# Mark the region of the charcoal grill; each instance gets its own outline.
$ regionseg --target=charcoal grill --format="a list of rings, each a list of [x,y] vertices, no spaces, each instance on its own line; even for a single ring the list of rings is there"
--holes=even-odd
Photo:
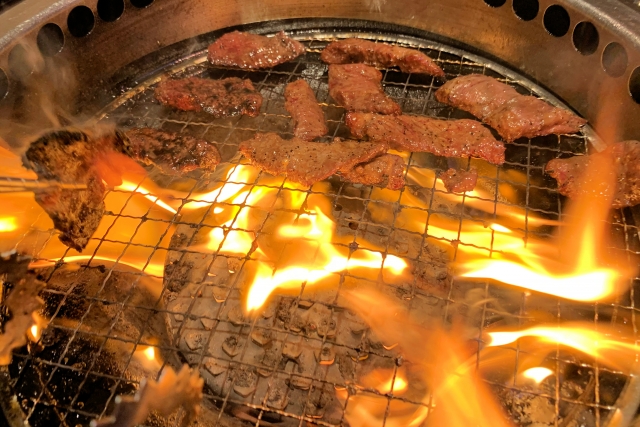
[[[395,200],[376,200],[372,189],[331,180],[327,192],[340,235],[351,237],[350,250],[375,242],[378,252],[400,256],[412,263],[415,274],[407,281],[366,280],[341,272],[332,291],[302,286],[299,295],[275,295],[261,316],[246,319],[241,313],[243,267],[252,257],[196,253],[200,232],[220,226],[182,213],[170,214],[133,191],[111,190],[106,197],[120,197],[118,208],[105,214],[110,225],[94,236],[78,271],[70,250],[55,266],[37,270],[48,286],[43,295],[50,324],[39,343],[17,352],[10,367],[2,372],[2,406],[12,425],[85,425],[112,412],[116,395],[133,394],[143,376],[157,376],[164,368],[186,362],[200,372],[206,382],[204,410],[200,422],[206,425],[327,426],[344,424],[341,403],[334,398],[336,389],[353,389],[361,375],[377,367],[397,370],[402,359],[391,343],[380,343],[341,302],[340,291],[354,282],[366,282],[403,302],[412,315],[446,320],[451,311],[471,311],[470,290],[499,303],[483,302],[471,317],[480,333],[504,310],[517,317],[538,309],[551,310],[559,320],[592,320],[594,324],[635,324],[635,284],[612,304],[574,304],[485,283],[469,283],[451,278],[445,244],[450,246],[454,259],[465,238],[445,239],[429,233],[429,219],[438,214],[459,222],[490,223],[500,206],[520,206],[526,215],[518,230],[525,236],[549,234],[550,228],[534,229],[526,219],[533,215],[556,221],[562,217],[565,201],[542,169],[549,159],[602,149],[607,142],[640,137],[640,19],[631,7],[612,0],[499,0],[296,2],[268,0],[260,3],[157,0],[62,1],[51,5],[35,0],[25,0],[0,15],[0,111],[21,126],[8,126],[4,138],[18,152],[31,137],[45,129],[82,120],[115,123],[121,127],[152,126],[215,140],[226,164],[212,176],[192,175],[173,179],[155,174],[135,186],[158,185],[182,189],[181,206],[226,180],[223,170],[233,170],[244,162],[236,153],[237,144],[259,130],[291,135],[289,117],[283,107],[283,84],[302,77],[309,81],[328,119],[331,136],[348,136],[342,111],[328,96],[326,69],[318,54],[330,40],[353,36],[422,49],[444,69],[448,78],[475,72],[495,76],[520,91],[575,110],[592,123],[582,134],[519,140],[507,147],[505,167],[480,169],[480,185],[494,196],[482,199],[494,207],[488,214],[471,207],[468,195],[451,202],[439,191],[411,179],[411,171],[437,171],[449,166],[431,155],[409,155],[408,185]],[[558,351],[549,361],[560,374],[547,387],[534,390],[489,379],[517,422],[535,422],[528,410],[533,401],[551,415],[546,424],[603,426],[628,378],[601,366],[575,359]],[[168,111],[153,100],[153,85],[170,74],[250,78],[265,100],[260,117],[214,120],[203,114]],[[283,30],[306,45],[307,54],[271,70],[247,72],[208,66],[205,46],[231,28],[268,35]],[[433,95],[441,81],[385,69],[384,88],[408,113],[447,118],[468,117],[463,113],[437,103]],[[42,226],[38,217],[15,246],[43,263],[53,258],[47,249],[56,239],[56,231]],[[633,210],[615,212],[611,225],[622,257],[638,253],[640,244]],[[427,224],[419,233],[393,221],[405,210],[417,211]],[[165,363],[148,369],[137,362],[135,352],[150,346],[156,348]],[[268,187],[283,193],[294,190],[305,199],[317,192],[263,184],[263,175],[244,183],[251,192]],[[278,208],[261,209],[263,219],[256,235],[269,234],[269,217],[278,213]],[[388,224],[371,218],[373,209],[388,210],[394,218]],[[141,272],[123,263],[129,253],[136,253],[145,269]],[[101,258],[106,247],[120,248],[113,263]],[[405,192],[419,196],[426,206],[406,205]],[[507,185],[517,195],[510,201],[499,195],[498,187]],[[45,87],[55,87],[43,107],[40,96]],[[387,399],[420,402],[418,398],[388,394]],[[163,280],[156,266],[170,266]],[[153,419],[152,425],[172,425],[172,421]],[[17,185],[26,181],[6,176],[5,181]],[[492,238],[481,249],[495,251]],[[154,243],[138,238],[152,232]]]

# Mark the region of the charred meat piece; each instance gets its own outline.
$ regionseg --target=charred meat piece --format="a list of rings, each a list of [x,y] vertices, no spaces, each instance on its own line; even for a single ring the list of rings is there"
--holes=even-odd
[[[190,77],[190,78],[166,80],[159,83],[155,90],[155,97],[163,104],[184,111],[205,111],[217,118],[240,115],[255,117],[259,114],[262,101],[262,95],[256,91],[250,80],[236,78],[234,77],[218,80]]]
[[[130,141],[134,158],[148,165],[155,165],[165,173],[172,174],[180,174],[192,171],[199,168],[212,172],[221,160],[220,155],[215,145],[204,140],[189,136],[148,128],[128,130],[127,135]]]
[[[55,228],[61,232],[59,239],[66,245],[79,251],[83,249],[97,228],[104,213],[103,197],[106,190],[95,168],[95,159],[103,152],[118,152],[130,155],[130,148],[127,138],[119,131],[106,133],[102,135],[90,135],[82,131],[69,129],[48,133],[31,144],[25,155],[25,166],[35,171],[40,179],[56,180],[62,183],[86,184],[87,188],[79,190],[58,188],[54,187],[37,192],[35,200],[47,213],[53,221]]]
[[[328,130],[326,125],[323,111],[319,105],[311,88],[307,82],[303,80],[298,80],[287,85],[284,92],[285,100],[285,108],[291,114],[294,124],[294,135],[302,140],[309,141],[326,134]]]
[[[348,111],[370,112],[384,114],[391,114],[396,115],[401,113],[401,107],[385,94],[381,86],[382,74],[374,68],[363,64],[346,64],[344,65],[334,64],[329,65],[329,93],[334,100]]]
[[[350,130],[352,135],[360,139],[368,137],[370,141],[384,143],[395,149],[416,152],[427,152],[446,157],[476,157],[484,159],[494,164],[501,165],[505,160],[505,149],[504,144],[494,138],[489,130],[476,121],[470,120],[443,120],[431,118],[414,116],[391,116],[363,113],[348,113],[346,123]]]
[[[521,137],[532,138],[538,136],[553,134],[574,133],[579,131],[586,121],[567,110],[553,106],[538,98],[519,94],[515,89],[491,77],[475,74],[459,77],[444,84],[436,93],[437,100],[471,113],[496,130],[507,141],[512,141]]]
[[[610,155],[615,162],[614,169],[617,175],[615,191],[612,206],[615,209],[632,206],[640,204],[640,141],[626,141],[611,145],[604,154]],[[593,158],[603,154],[598,153],[588,156],[576,156],[566,159],[553,159],[546,165],[545,172],[557,180],[558,190],[561,194],[571,198],[579,196],[589,191],[588,187],[583,189],[579,184],[581,174],[588,169]]]
[[[255,166],[273,175],[285,174],[289,180],[308,186],[327,178],[339,171],[352,169],[355,165],[365,162],[386,152],[387,148],[384,144],[368,143],[347,140],[343,141],[337,139],[331,143],[307,142],[295,137],[286,141],[275,133],[256,134],[253,139],[241,143],[239,147],[240,152]]]
[[[236,67],[248,69],[270,68],[294,59],[305,52],[304,45],[290,38],[282,31],[270,37],[235,31],[225,34],[208,47],[208,59],[213,65]]]
[[[471,191],[476,187],[478,173],[476,169],[471,169],[467,171],[451,168],[439,175],[447,191],[452,192],[459,193]]]
[[[348,170],[343,170],[339,172],[343,179],[348,182],[368,185],[372,185],[393,190],[398,190],[404,187],[405,182],[404,177],[404,161],[400,156],[392,154],[384,154],[368,162],[359,164]]]
[[[425,54],[417,50],[395,46],[383,43],[376,43],[367,40],[352,38],[331,42],[321,53],[321,58],[325,63],[332,64],[362,63],[376,67],[387,68],[395,66],[399,67],[401,71],[408,73],[418,73],[444,77],[444,71],[437,65]]]

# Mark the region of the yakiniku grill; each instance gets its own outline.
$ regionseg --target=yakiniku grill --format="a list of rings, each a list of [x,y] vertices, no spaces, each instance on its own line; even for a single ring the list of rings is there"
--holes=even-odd
[[[0,145],[0,242],[3,267],[12,251],[20,253],[21,272],[30,256],[28,281],[5,277],[2,301],[26,283],[36,283],[42,303],[31,295],[25,306],[38,308],[26,344],[15,349],[11,363],[0,369],[0,405],[11,425],[124,425],[133,412],[153,426],[179,425],[195,416],[196,426],[348,426],[463,425],[450,403],[450,395],[433,388],[443,373],[459,367],[449,355],[472,354],[473,371],[482,371],[483,383],[453,381],[461,403],[477,389],[486,394],[515,426],[613,426],[612,417],[635,418],[638,368],[633,364],[639,279],[616,264],[578,266],[590,273],[623,275],[628,289],[618,294],[592,286],[586,277],[584,289],[571,296],[533,280],[527,291],[518,281],[546,250],[561,221],[578,212],[607,221],[607,244],[583,246],[615,260],[632,260],[640,251],[637,208],[626,208],[604,217],[601,204],[570,212],[555,180],[544,171],[549,160],[604,151],[606,144],[640,138],[640,11],[617,0],[456,0],[247,1],[103,0],[48,2],[25,0],[0,13],[0,108],[7,151]],[[416,149],[413,141],[405,142],[416,152],[379,150],[344,170],[315,168],[307,186],[263,171],[238,152],[239,145],[273,132],[270,142],[294,138],[293,113],[285,108],[285,87],[295,81],[306,80],[325,116],[327,132],[315,131],[306,145],[368,137],[370,146],[382,132],[350,129],[346,111],[329,94],[329,67],[320,54],[330,42],[352,38],[419,50],[444,71],[445,76],[407,73],[395,67],[380,69],[382,96],[397,105],[404,115],[371,119],[394,125],[413,116],[449,121],[459,119],[480,132],[492,150],[488,159],[467,147]],[[85,182],[57,182],[23,169],[20,158],[32,141],[53,130],[99,127],[137,135],[141,141],[162,134],[161,156],[138,150],[145,171],[121,164],[100,172],[123,177],[104,184],[104,214],[93,236],[72,249],[59,241],[60,232],[35,200],[56,193],[88,192]],[[437,101],[435,93],[446,81],[469,74],[483,74],[589,120],[579,133],[505,140],[468,113]],[[280,37],[295,51],[287,62],[248,69],[209,63],[209,45],[232,31]],[[175,79],[230,79],[247,99],[243,109],[219,105],[217,88],[199,98],[177,98]],[[534,321],[547,326],[581,322],[566,333],[619,333],[625,344],[610,346],[626,356],[619,358],[606,350],[578,351],[541,326],[534,330]],[[470,349],[448,352],[447,339],[431,341],[420,334],[443,326]],[[438,177],[447,172],[460,180],[477,175],[475,189],[449,192]],[[175,141],[185,141],[210,157],[193,159],[185,148],[183,164],[172,157]],[[485,258],[512,277],[487,280]],[[517,330],[524,336],[548,338],[532,343],[502,334]],[[3,305],[1,333],[14,313]],[[496,351],[495,364],[478,349]],[[515,248],[518,260],[498,256]],[[487,402],[485,417],[496,408]],[[432,365],[419,365],[424,354]],[[217,150],[203,150],[207,140]],[[215,97],[215,107],[202,107]]]

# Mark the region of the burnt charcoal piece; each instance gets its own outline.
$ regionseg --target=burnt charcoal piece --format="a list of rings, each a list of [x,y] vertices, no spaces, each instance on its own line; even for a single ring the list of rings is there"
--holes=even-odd
[[[347,64],[345,65],[333,64],[329,66],[329,93],[334,100],[348,111],[370,112],[375,113],[396,115],[401,113],[401,107],[385,94],[381,86],[382,74],[374,68],[363,64]]]
[[[220,155],[215,145],[201,139],[185,135],[148,128],[132,129],[126,134],[130,141],[133,157],[147,165],[154,165],[165,173],[172,174],[183,174],[200,168],[206,171],[213,171],[221,160]]]
[[[416,152],[427,152],[446,157],[478,157],[498,165],[503,164],[505,160],[505,148],[503,143],[495,139],[489,130],[474,120],[444,120],[425,117],[411,116],[390,116],[362,113],[348,113],[346,123],[350,130],[352,135],[358,138],[368,137],[370,141],[384,143],[395,149]]]
[[[467,171],[451,168],[441,174],[439,176],[448,192],[460,193],[473,190],[476,186],[478,173],[476,169],[471,169]]]
[[[383,43],[376,43],[367,40],[352,38],[331,42],[321,53],[321,58],[325,63],[332,64],[362,63],[376,67],[387,68],[395,66],[399,67],[401,71],[408,73],[417,73],[443,77],[445,74],[442,69],[435,64],[427,55],[417,50],[395,46]]]
[[[46,134],[31,144],[25,155],[24,166],[35,171],[40,179],[51,180],[72,184],[86,184],[87,189],[65,189],[53,187],[36,192],[35,200],[51,218],[55,228],[61,232],[59,236],[60,241],[71,248],[82,251],[97,228],[104,213],[103,197],[106,190],[95,169],[95,158],[103,153],[108,152],[132,153],[126,135],[118,131],[97,135],[90,135],[82,131],[70,129],[57,131]]]
[[[285,140],[273,132],[264,134],[257,134],[253,139],[240,143],[239,150],[255,166],[273,175],[285,174],[289,180],[308,186],[327,178],[339,171],[352,169],[356,165],[367,161],[386,152],[387,148],[384,144],[356,142],[348,140],[342,141],[338,139],[331,143],[325,143],[309,142],[296,138]]]
[[[359,164],[349,170],[339,172],[344,180],[353,183],[358,183],[368,185],[372,185],[393,190],[398,190],[404,187],[405,182],[404,177],[404,161],[400,156],[391,154],[384,154],[366,163]]]
[[[233,77],[219,80],[190,77],[191,78],[165,80],[159,83],[155,90],[155,98],[165,105],[184,111],[203,111],[212,115],[217,118],[241,115],[247,115],[254,118],[259,114],[262,102],[262,95],[256,91],[250,80]]]
[[[291,60],[306,52],[303,44],[290,38],[282,31],[271,37],[235,31],[225,34],[208,47],[208,59],[213,65],[237,67],[245,69],[256,69],[273,67]]]
[[[284,92],[285,100],[285,108],[291,114],[294,124],[294,135],[302,140],[309,141],[326,134],[328,130],[326,124],[323,111],[319,105],[311,88],[307,82],[303,80],[298,80],[287,85]]]
[[[567,110],[553,106],[538,98],[519,94],[515,89],[491,77],[475,74],[459,77],[444,84],[436,93],[437,101],[459,108],[472,114],[496,130],[507,142],[523,137],[532,138],[538,136],[553,134],[576,133],[587,121]]]
[[[615,209],[632,206],[640,204],[640,141],[626,141],[611,145],[604,155],[611,155],[615,163],[614,168],[617,177],[615,181],[616,185],[612,206]],[[581,174],[590,167],[592,159],[603,154],[594,154],[589,156],[577,156],[566,159],[553,159],[546,165],[545,172],[557,180],[558,184],[558,190],[561,194],[571,198],[590,192],[589,188],[582,188],[579,184]]]

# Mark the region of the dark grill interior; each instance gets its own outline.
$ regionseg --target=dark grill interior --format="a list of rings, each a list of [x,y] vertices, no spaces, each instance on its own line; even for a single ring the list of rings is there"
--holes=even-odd
[[[270,70],[249,72],[211,67],[206,62],[206,52],[198,51],[154,78],[176,75],[249,78],[264,97],[263,112],[258,118],[239,117],[215,120],[205,113],[177,112],[161,106],[153,98],[153,79],[122,94],[99,119],[126,128],[145,126],[186,133],[216,142],[225,164],[213,175],[172,179],[154,173],[138,186],[149,187],[152,178],[160,185],[183,191],[177,214],[169,213],[133,191],[113,190],[107,194],[107,227],[94,235],[78,270],[64,262],[38,271],[47,284],[45,317],[52,319],[39,344],[19,351],[9,369],[12,387],[31,426],[83,424],[110,413],[116,394],[132,394],[142,377],[158,374],[165,365],[145,369],[134,352],[153,345],[166,364],[178,368],[183,361],[198,369],[205,380],[205,403],[201,421],[213,425],[341,425],[344,404],[336,398],[336,390],[358,391],[359,378],[377,368],[404,369],[411,385],[411,367],[402,367],[393,344],[379,341],[341,302],[340,292],[358,285],[375,287],[404,303],[411,315],[448,321],[452,313],[463,313],[480,335],[485,327],[506,318],[517,325],[532,311],[547,310],[559,319],[627,324],[635,321],[635,288],[610,305],[581,305],[481,282],[467,282],[453,278],[447,261],[456,259],[460,245],[475,246],[489,253],[495,251],[493,230],[486,228],[486,245],[468,241],[461,230],[468,224],[486,226],[497,218],[502,209],[522,208],[523,218],[513,230],[523,236],[549,236],[552,228],[531,226],[531,217],[557,220],[562,216],[564,199],[555,191],[555,181],[542,172],[548,160],[588,152],[587,136],[553,136],[517,141],[507,146],[505,166],[497,168],[476,160],[455,163],[461,167],[478,166],[480,195],[451,196],[416,179],[454,165],[424,152],[408,156],[407,187],[388,198],[370,187],[349,185],[332,178],[330,186],[301,190],[261,174],[239,183],[250,194],[267,189],[305,201],[296,210],[239,201],[216,201],[196,215],[181,208],[225,182],[225,173],[246,163],[236,155],[237,144],[258,132],[276,132],[286,137],[292,136],[289,116],[284,108],[283,85],[300,77],[309,81],[327,117],[331,137],[349,137],[342,111],[327,95],[327,66],[319,61],[319,53],[329,40],[354,35],[339,29],[320,28],[292,34],[307,45],[306,55]],[[302,286],[299,294],[274,295],[257,318],[243,317],[244,271],[257,257],[199,252],[195,249],[215,227],[228,232],[209,218],[214,209],[236,207],[247,209],[260,219],[254,231],[257,240],[274,232],[271,219],[279,214],[301,215],[303,206],[316,196],[329,199],[340,240],[334,246],[346,252],[373,251],[402,258],[411,265],[412,275],[395,278],[382,274],[364,278],[347,272],[333,274],[335,287]],[[547,361],[559,374],[538,389],[488,379],[516,424],[601,426],[625,383],[624,376],[559,351]],[[448,78],[478,72],[502,79],[522,93],[532,93],[555,103],[547,93],[516,74],[488,60],[429,40],[390,34],[362,32],[356,36],[421,48],[445,70]],[[384,90],[401,105],[404,113],[447,118],[471,118],[466,113],[438,104],[432,93],[442,84],[432,78],[384,70]],[[613,233],[622,246],[610,249],[626,256],[638,252],[638,234],[630,211],[619,211],[612,217]],[[20,247],[45,261],[53,257],[47,247],[56,243],[55,231],[31,228]],[[436,216],[460,224],[453,239],[428,229]],[[422,395],[416,391],[386,398],[422,404]],[[137,258],[146,269],[143,273],[122,264]],[[425,228],[407,226],[406,218],[416,218]],[[100,257],[115,255],[122,263],[105,263]],[[359,389],[359,393],[385,395],[378,390]],[[166,194],[150,194],[168,202]],[[165,279],[159,277],[166,261]]]

